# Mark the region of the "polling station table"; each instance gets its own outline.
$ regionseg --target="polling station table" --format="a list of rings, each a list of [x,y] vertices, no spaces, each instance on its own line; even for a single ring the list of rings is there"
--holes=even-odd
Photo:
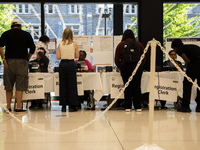
[[[40,99],[44,98],[44,93],[53,92],[54,92],[59,89],[59,84],[56,85],[55,76],[59,77],[59,74],[60,73],[29,73],[29,88],[26,92],[23,97],[24,100],[31,99]],[[77,77],[78,77],[82,80],[83,86],[83,90],[95,90],[94,95],[94,99],[96,100],[100,100],[102,96],[102,86],[100,77],[100,73],[90,72],[88,73],[77,73]],[[5,92],[3,84],[1,84],[0,89],[0,99],[2,102],[6,102]],[[59,78],[57,79],[59,82]]]
[[[183,95],[183,82],[184,76],[179,72],[171,72],[168,71],[164,72],[156,72],[155,75],[155,85],[154,87],[156,91],[154,92],[155,94],[155,99],[165,100],[170,101],[176,101],[177,96],[178,94],[181,98]],[[121,76],[119,72],[106,72],[101,74],[102,85],[103,89],[103,94],[111,94],[111,98],[115,98],[118,94],[120,90],[117,90],[123,87],[123,82]],[[150,72],[143,72],[143,73],[141,81],[141,93],[145,93],[150,92]],[[196,89],[194,86],[192,87],[191,100],[195,100],[196,94]],[[123,94],[122,96],[119,98],[123,98]]]
[[[95,90],[94,95],[94,99],[98,101],[99,100],[100,100],[103,95],[102,88],[102,83],[101,85],[102,81],[101,83],[100,73],[96,72],[80,72],[82,73],[77,72],[77,79],[78,93],[81,87],[82,88],[84,89],[82,90]],[[59,81],[59,73],[54,73],[54,91],[56,92],[55,96],[60,96],[58,95],[59,93],[58,88],[59,90],[59,84],[55,84]],[[83,85],[83,87],[79,86],[82,85]],[[83,94],[78,94],[81,95]]]

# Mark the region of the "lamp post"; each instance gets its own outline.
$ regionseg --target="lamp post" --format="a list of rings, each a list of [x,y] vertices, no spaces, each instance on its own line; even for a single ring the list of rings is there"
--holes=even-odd
[[[102,5],[100,4],[99,6],[101,10],[104,8],[104,14],[102,14],[102,18],[105,18],[105,34],[106,36],[107,28],[107,18],[110,18],[111,21],[111,12],[113,5],[111,4],[106,4]]]

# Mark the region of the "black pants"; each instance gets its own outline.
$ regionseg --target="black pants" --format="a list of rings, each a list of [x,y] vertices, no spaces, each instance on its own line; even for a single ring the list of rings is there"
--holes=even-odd
[[[89,90],[85,90],[87,91],[84,91],[84,95],[82,96],[78,96],[79,102],[79,103],[83,103],[85,101],[83,100],[87,100],[87,104],[89,104],[90,100],[90,96],[89,95],[90,91]]]
[[[60,87],[59,85],[60,99],[60,105],[64,106],[68,105],[71,106],[77,105],[79,104],[78,100],[77,87],[76,67],[74,60],[61,60],[61,62],[59,66],[59,81]]]
[[[194,81],[196,79],[197,79],[197,83],[200,87],[200,60],[199,58],[195,60],[190,62],[188,65],[186,72],[187,76],[188,76]],[[183,86],[183,94],[182,107],[189,107],[191,95],[192,83],[190,82],[185,78],[184,77]],[[199,104],[200,106],[200,92],[197,88],[197,96],[195,100],[198,106]]]
[[[129,86],[125,89],[124,93],[125,99],[125,109],[131,109],[132,107],[132,100],[135,109],[141,109],[141,99],[142,101],[141,92],[141,81],[142,71],[142,67],[140,66],[137,71],[135,75],[134,74],[133,79],[129,84]],[[138,63],[125,63],[127,64],[123,64],[120,69],[121,70],[121,74],[124,84],[126,83],[131,75],[137,64]]]

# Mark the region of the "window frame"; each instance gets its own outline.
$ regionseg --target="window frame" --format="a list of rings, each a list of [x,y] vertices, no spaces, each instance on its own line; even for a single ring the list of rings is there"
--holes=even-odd
[[[78,8],[78,4],[73,4],[69,4],[69,14],[82,14],[82,5],[81,3],[80,8],[79,12],[77,12]],[[72,5],[74,5],[74,13],[71,12],[71,9]]]
[[[72,31],[74,36],[76,36],[74,33],[74,31],[78,31],[78,35],[81,35],[81,24],[78,24],[74,23],[76,24],[70,23],[71,24],[65,23],[65,25],[63,27],[63,32],[65,28],[65,27],[70,26],[70,28]],[[71,28],[74,26],[79,26],[79,29],[75,29]]]
[[[40,38],[42,34],[41,31],[41,24],[37,23],[33,23],[31,24],[26,25],[28,24],[21,24],[24,25],[28,26],[26,30],[25,29],[26,32],[31,31],[29,32],[33,39],[33,40],[35,43],[39,41],[39,37]],[[34,38],[35,34],[34,31],[39,31],[38,38],[38,39],[36,39]],[[48,37],[49,35],[48,26],[46,24],[46,30],[45,28],[46,34]],[[34,29],[34,26],[38,26],[40,28],[38,29]]]
[[[48,14],[55,14],[55,5],[53,4],[45,4],[45,13]],[[49,13],[49,5],[52,5],[52,13]]]
[[[17,9],[14,10],[14,12],[18,14],[30,14],[31,13],[29,4],[21,4],[22,3],[16,4],[17,3],[14,4]],[[20,7],[19,9],[20,4],[22,6],[22,12],[19,12]],[[25,6],[27,5],[28,7],[28,12],[26,13],[26,10],[25,12],[26,8]]]
[[[135,5],[131,4],[124,4],[124,6],[123,11],[125,15],[127,15],[132,14],[130,15],[135,14],[136,14],[137,10],[137,6],[136,8]],[[132,6],[134,6],[135,11],[134,12],[133,14],[132,10]],[[126,7],[127,9],[127,5],[128,7],[129,12],[127,14],[126,9],[127,11]]]

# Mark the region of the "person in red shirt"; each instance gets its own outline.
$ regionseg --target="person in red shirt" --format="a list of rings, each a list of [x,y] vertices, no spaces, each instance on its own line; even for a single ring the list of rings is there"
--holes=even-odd
[[[140,51],[140,55],[142,55],[144,51],[144,47],[143,46],[140,42],[136,40],[133,32],[129,29],[127,29],[123,34],[122,40],[121,41],[118,45],[115,52],[115,63],[120,70],[121,74],[124,84],[128,81],[128,79],[131,75],[137,64],[137,62],[126,62],[123,58],[124,45],[125,45],[127,41],[129,42],[134,41],[136,42],[138,46]],[[147,57],[145,57],[142,62],[142,63],[138,69],[132,80],[129,84],[129,86],[125,89],[124,93],[125,99],[125,110],[127,111],[131,111],[132,105],[132,100],[133,102],[135,111],[141,111],[141,103],[142,99],[141,94],[141,79],[143,70],[142,67],[144,65],[146,58]]]

